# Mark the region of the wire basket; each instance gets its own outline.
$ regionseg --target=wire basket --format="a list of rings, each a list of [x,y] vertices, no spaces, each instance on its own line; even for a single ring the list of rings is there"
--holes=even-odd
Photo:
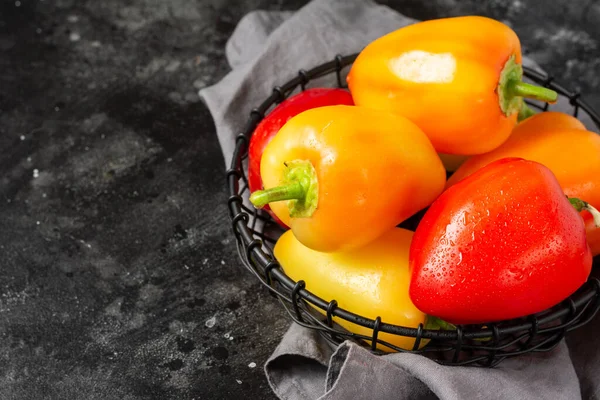
[[[238,254],[244,266],[279,300],[293,321],[305,327],[319,331],[324,338],[335,345],[347,340],[353,340],[377,354],[383,353],[376,348],[378,343],[398,352],[422,353],[441,364],[452,365],[494,366],[506,358],[533,352],[542,352],[551,350],[560,342],[566,333],[583,326],[593,319],[600,308],[600,280],[591,277],[576,293],[551,309],[527,317],[483,325],[458,325],[455,330],[427,330],[422,324],[414,328],[388,324],[379,317],[373,320],[338,307],[335,299],[323,299],[313,294],[302,280],[294,281],[284,273],[272,253],[273,246],[283,230],[264,211],[253,209],[243,198],[249,194],[246,170],[247,152],[250,136],[269,109],[281,102],[296,90],[304,90],[310,81],[333,74],[338,87],[345,87],[342,73],[356,58],[357,54],[345,56],[337,56],[333,60],[309,70],[300,70],[295,77],[281,86],[275,86],[270,96],[261,104],[250,112],[249,118],[241,133],[236,138],[236,144],[230,167],[226,175],[229,194],[228,205],[232,227],[236,238]],[[600,129],[600,116],[583,100],[578,92],[571,92],[548,76],[531,68],[524,67],[524,76],[531,81],[555,90],[563,100],[568,100],[574,116],[578,117],[582,109]],[[380,332],[415,338],[413,350],[401,349],[378,338]],[[334,317],[368,328],[373,334],[368,336],[351,333],[333,322]],[[548,110],[548,103],[528,102],[532,107],[542,110]],[[423,213],[419,213],[406,223],[415,227]],[[419,348],[422,340],[430,340],[426,346]],[[321,309],[324,314],[316,312],[314,308]]]

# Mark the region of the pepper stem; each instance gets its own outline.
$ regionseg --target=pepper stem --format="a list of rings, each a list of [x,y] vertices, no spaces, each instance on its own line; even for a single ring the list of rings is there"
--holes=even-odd
[[[577,198],[568,198],[572,206],[579,212],[585,210],[589,212],[592,216],[594,220],[596,227],[600,227],[600,212],[595,208],[588,203],[584,201]]]
[[[536,112],[524,102],[522,102],[521,108],[520,108],[517,120],[520,122],[536,114]]]
[[[425,324],[425,329],[440,330],[455,330],[457,329],[456,325],[452,324],[437,317],[432,316],[427,314],[426,326]],[[493,338],[487,337],[489,338],[475,338],[472,340],[483,342],[489,341]]]
[[[455,330],[456,326],[448,322],[441,319],[441,318],[429,315],[427,315],[425,327],[425,329],[438,330]]]
[[[251,194],[249,199],[256,208],[261,208],[272,202],[296,199],[303,199],[306,195],[306,187],[302,185],[302,182],[292,182],[290,184],[257,191]]]
[[[317,207],[318,199],[318,183],[315,170],[313,166],[309,161],[303,160],[294,160],[285,163],[285,168],[280,186],[270,188],[253,192],[250,196],[249,201],[257,208],[261,208],[270,203],[288,200],[287,206],[290,217],[300,218],[312,216]]]
[[[537,86],[521,81],[511,81],[508,88],[510,92],[512,92],[513,96],[517,96],[534,99],[546,102],[554,103],[558,98],[558,94],[554,91],[545,87]]]
[[[547,88],[533,85],[522,81],[523,73],[523,69],[521,65],[515,61],[515,55],[511,55],[505,64],[501,72],[496,91],[498,95],[499,105],[504,115],[508,117],[520,111],[523,102],[523,98],[531,98],[551,103],[557,102],[558,94],[554,91]]]

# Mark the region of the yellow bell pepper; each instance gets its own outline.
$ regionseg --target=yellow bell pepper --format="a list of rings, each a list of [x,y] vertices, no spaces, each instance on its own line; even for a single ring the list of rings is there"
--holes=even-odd
[[[522,81],[521,48],[519,39],[514,31],[506,25],[493,19],[477,16],[464,16],[425,21],[404,27],[379,38],[363,49],[352,66],[347,78],[348,85],[356,105],[397,112],[414,122],[428,135],[437,151],[446,154],[472,155],[488,152],[502,144],[510,136],[525,97],[555,103],[558,93],[549,89],[532,85]]]
[[[256,208],[268,204],[280,220],[289,227],[303,244],[317,251],[328,252],[348,251],[361,247],[429,205],[442,193],[446,179],[444,167],[427,136],[414,124],[405,118],[388,112],[352,106],[336,105],[311,109],[294,116],[283,126],[264,150],[261,161],[261,178],[265,189],[251,194],[250,200]]]
[[[306,289],[327,301],[336,300],[339,307],[367,318],[374,319],[379,316],[383,322],[408,327],[417,328],[420,323],[426,324],[427,316],[416,308],[409,297],[410,274],[408,265],[410,244],[414,232],[399,228],[394,228],[364,247],[347,252],[324,253],[315,251],[301,244],[290,229],[282,235],[276,244],[274,252],[276,258],[287,275],[296,281],[305,280]],[[378,338],[404,349],[412,349],[415,342],[414,338],[380,332]],[[353,333],[372,336],[372,330],[334,316],[332,320]],[[392,351],[389,347],[378,344],[378,349],[385,351]],[[428,341],[422,340],[421,347]],[[316,309],[325,314],[324,310]]]

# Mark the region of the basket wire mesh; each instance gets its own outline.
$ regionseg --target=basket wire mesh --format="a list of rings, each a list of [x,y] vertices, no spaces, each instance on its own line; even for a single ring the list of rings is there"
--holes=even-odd
[[[352,340],[368,348],[375,354],[383,353],[376,345],[385,346],[394,351],[425,354],[430,358],[443,365],[453,365],[494,366],[506,358],[532,352],[542,352],[551,350],[561,341],[566,333],[583,326],[593,319],[600,308],[600,281],[592,277],[574,294],[556,306],[540,313],[517,319],[480,325],[458,325],[455,329],[427,330],[422,323],[416,328],[388,324],[379,317],[370,319],[339,307],[335,299],[323,299],[312,293],[303,280],[295,281],[286,275],[273,255],[273,247],[282,230],[266,212],[252,208],[244,199],[249,191],[245,168],[249,141],[253,131],[269,110],[287,98],[296,90],[304,90],[311,81],[334,73],[337,87],[344,88],[343,70],[352,64],[358,54],[344,56],[338,55],[332,60],[309,70],[299,70],[297,76],[281,86],[275,86],[270,96],[261,104],[251,111],[246,125],[236,138],[236,144],[230,167],[226,174],[229,195],[228,202],[231,224],[236,240],[239,257],[243,264],[282,305],[294,322],[302,326],[316,330],[334,346],[345,340]],[[600,129],[600,117],[582,98],[579,92],[571,92],[555,81],[552,77],[531,68],[524,67],[524,78],[557,91],[560,97],[568,100],[574,116],[578,117],[582,109]],[[411,350],[402,349],[377,337],[381,332],[415,338],[415,343]],[[368,336],[349,332],[335,323],[334,317],[368,328],[373,332]],[[527,102],[531,107],[544,111],[549,110],[549,103]],[[422,212],[410,220],[416,225]],[[419,348],[422,340],[430,340],[426,346]],[[319,308],[324,313],[319,313],[314,310]]]

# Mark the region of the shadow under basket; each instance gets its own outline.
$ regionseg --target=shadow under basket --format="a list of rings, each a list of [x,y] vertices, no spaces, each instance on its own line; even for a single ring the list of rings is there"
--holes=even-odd
[[[482,325],[458,325],[456,329],[436,330],[425,329],[422,323],[417,329],[389,324],[379,318],[370,319],[338,307],[335,299],[323,299],[313,294],[302,280],[294,281],[284,273],[272,253],[273,246],[283,231],[266,213],[247,205],[248,185],[246,173],[248,143],[254,129],[270,109],[298,90],[304,90],[310,82],[318,78],[328,78],[339,87],[345,87],[343,73],[354,61],[357,54],[337,57],[333,60],[309,70],[300,70],[295,77],[281,86],[275,86],[269,97],[261,104],[250,112],[249,118],[241,133],[236,137],[236,144],[230,167],[226,175],[229,194],[228,205],[231,223],[236,239],[239,256],[243,264],[283,306],[293,321],[305,327],[317,330],[324,338],[335,345],[351,340],[369,349],[376,354],[385,354],[376,348],[377,344],[388,347],[393,351],[418,353],[423,354],[441,364],[450,365],[494,366],[506,358],[533,352],[549,351],[559,344],[567,332],[580,328],[592,320],[600,308],[600,280],[591,277],[578,291],[561,303],[540,313],[521,318]],[[570,91],[554,81],[552,77],[524,66],[524,77],[530,81],[555,90],[563,101],[567,100],[574,116],[580,118],[584,113],[600,128],[600,117],[581,97],[579,93]],[[415,338],[415,344],[412,350],[401,349],[380,339],[380,332]],[[372,335],[368,336],[351,333],[334,323],[334,317],[368,328]],[[549,109],[548,103],[528,102],[530,106],[544,111]],[[416,226],[422,212],[409,221]],[[423,340],[430,340],[427,345],[419,348]]]

